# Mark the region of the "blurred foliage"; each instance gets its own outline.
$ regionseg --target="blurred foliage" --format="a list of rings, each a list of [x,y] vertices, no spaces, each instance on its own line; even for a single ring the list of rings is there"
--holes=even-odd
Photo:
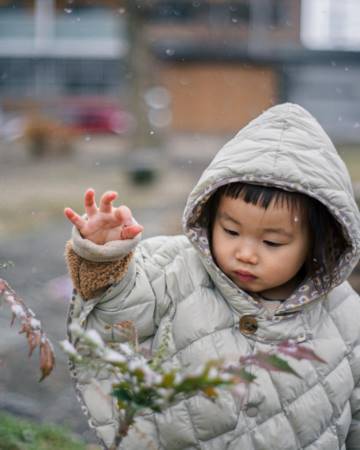
[[[221,389],[228,389],[244,401],[246,389],[250,383],[256,382],[256,376],[250,371],[255,366],[270,372],[282,372],[299,377],[298,373],[280,355],[285,355],[298,360],[309,360],[321,363],[326,362],[312,351],[312,349],[289,340],[285,341],[266,351],[257,351],[253,354],[241,357],[238,361],[210,360],[192,369],[181,367],[170,367],[165,363],[168,357],[171,328],[170,324],[164,329],[157,352],[150,354],[148,349],[140,348],[136,326],[133,321],[123,321],[112,325],[108,328],[117,331],[126,343],[106,343],[95,329],[84,330],[75,319],[70,326],[70,334],[76,343],[76,347],[68,340],[61,341],[60,345],[76,365],[97,374],[101,372],[114,380],[112,387],[112,394],[115,398],[119,413],[119,426],[111,450],[116,450],[122,439],[128,434],[130,426],[137,430],[135,419],[146,410],[159,413],[182,399],[201,394],[213,402],[218,396]],[[112,402],[103,390],[100,383],[93,377],[92,383],[94,388],[103,394],[103,399]]]
[[[24,132],[24,138],[27,144],[30,154],[34,157],[38,158],[44,156],[49,153],[54,153],[62,155],[67,155],[73,151],[73,139],[79,134],[69,127],[58,122],[53,119],[43,116],[38,113],[34,113],[29,115],[27,121]]]
[[[42,425],[2,413],[0,415],[0,450],[86,450],[86,444],[73,437],[69,431],[65,428],[49,424]]]

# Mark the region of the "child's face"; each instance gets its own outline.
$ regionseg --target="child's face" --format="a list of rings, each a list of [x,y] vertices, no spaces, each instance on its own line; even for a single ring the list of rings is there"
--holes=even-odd
[[[261,294],[270,299],[283,299],[290,295],[298,283],[296,276],[305,262],[310,243],[308,227],[302,223],[302,217],[296,211],[292,211],[285,205],[271,203],[267,209],[246,202],[240,198],[234,199],[224,196],[220,200],[213,227],[212,242],[212,252],[218,266],[236,285],[247,291]]]

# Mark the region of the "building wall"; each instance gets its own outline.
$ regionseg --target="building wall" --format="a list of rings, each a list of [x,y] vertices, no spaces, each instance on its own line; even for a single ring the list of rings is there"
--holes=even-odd
[[[211,42],[236,42],[240,45],[254,47],[258,46],[265,47],[287,47],[300,46],[300,10],[301,4],[300,0],[206,0],[199,2],[192,2],[188,0],[159,0],[150,2],[144,2],[144,6],[138,10],[143,13],[147,25],[151,28],[150,35],[152,40],[165,40],[169,39],[185,41],[190,40],[194,43]]]
[[[11,2],[0,0],[0,102],[5,98],[34,97],[40,99],[60,95],[118,95],[124,83],[124,60],[128,47],[125,20],[121,14],[116,15],[110,10],[103,7],[110,2],[83,2],[83,6],[97,3],[99,8],[76,8],[66,10],[59,8],[61,2],[47,1],[48,8],[42,8],[46,1],[38,0],[36,10],[34,1],[20,0]],[[68,5],[79,5],[78,1]],[[59,9],[55,11],[55,4]]]
[[[236,131],[259,113],[280,99],[278,72],[271,63],[260,63],[259,53],[271,55],[274,50],[299,48],[300,44],[300,0],[206,0],[202,2],[192,2],[188,0],[152,0],[142,10],[145,19],[147,42],[161,45],[167,55],[174,55],[174,59],[166,58],[160,76],[160,81],[169,91],[172,98],[172,128],[177,131],[227,133]],[[219,52],[214,57],[202,58],[204,52],[223,48],[225,52],[232,46],[242,51],[245,57],[226,61]],[[190,59],[181,61],[181,57],[177,56],[177,49],[191,49],[192,54]],[[244,63],[247,54],[254,63]]]
[[[232,64],[168,63],[163,66],[160,76],[163,84],[170,92],[172,99],[172,128],[177,131],[191,132],[222,133],[234,132],[243,126],[265,109],[278,101],[278,81],[276,71],[270,67],[238,64]]]
[[[55,4],[57,8],[61,9],[68,8],[72,6],[83,6],[88,7],[95,6],[108,7],[115,8],[120,6],[126,2],[117,0],[103,0],[99,1],[93,0],[77,0],[71,4],[68,0],[54,0],[54,4]],[[34,8],[35,0],[0,0],[0,7],[8,7],[10,8],[15,7],[19,7]]]
[[[359,83],[360,75],[360,67],[359,63],[348,61],[338,62],[332,61],[332,64],[290,65],[284,66],[284,79],[286,87],[286,97],[287,101],[298,103],[310,111],[319,121],[334,141],[338,143],[360,143],[360,87]]]

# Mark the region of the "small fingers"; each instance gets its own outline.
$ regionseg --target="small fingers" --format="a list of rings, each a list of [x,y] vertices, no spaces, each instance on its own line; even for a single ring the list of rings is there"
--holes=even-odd
[[[121,232],[121,239],[132,239],[142,232],[144,228],[140,225],[139,224],[135,224],[133,225],[124,227]]]
[[[85,192],[84,203],[85,207],[85,211],[88,217],[90,217],[96,214],[97,210],[97,206],[95,200],[95,192],[94,190],[90,188]]]
[[[99,208],[100,212],[105,213],[111,213],[112,209],[112,202],[116,199],[118,195],[117,192],[113,191],[106,191],[102,196],[100,202],[100,206]]]
[[[71,209],[72,208],[65,208],[64,211],[64,213],[66,217],[69,221],[73,223],[73,224],[80,232],[82,228],[83,228],[85,224],[85,220]]]
[[[117,221],[119,225],[129,226],[134,224],[135,222],[133,218],[131,210],[130,210],[127,206],[123,205],[115,209],[114,214]]]

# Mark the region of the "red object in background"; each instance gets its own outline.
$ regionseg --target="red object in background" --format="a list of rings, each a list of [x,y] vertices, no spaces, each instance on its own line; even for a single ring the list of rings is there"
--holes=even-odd
[[[109,103],[103,100],[93,99],[86,99],[72,100],[63,102],[65,103],[60,107],[62,120],[69,126],[80,132],[87,133],[102,133],[106,134],[109,133],[122,134],[127,132],[131,128],[132,120],[130,114],[123,110],[116,104]]]

